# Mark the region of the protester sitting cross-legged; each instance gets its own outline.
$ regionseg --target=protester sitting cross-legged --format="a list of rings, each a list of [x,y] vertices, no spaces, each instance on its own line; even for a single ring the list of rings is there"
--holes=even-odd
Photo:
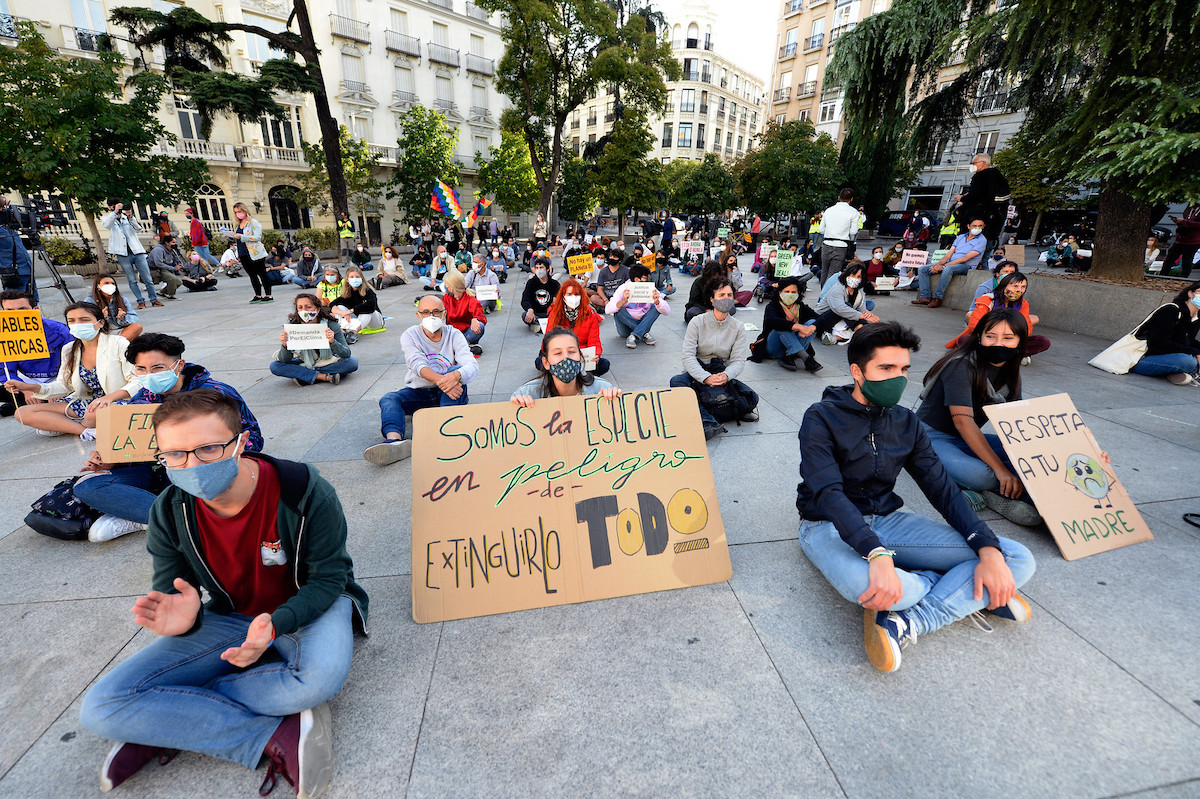
[[[301,289],[316,289],[322,281],[324,272],[319,259],[311,247],[304,247],[300,259],[295,262],[294,270],[295,274],[290,281]]]
[[[641,264],[636,264],[629,269],[630,280],[616,288],[604,311],[613,318],[619,336],[626,338],[626,347],[633,349],[639,339],[646,345],[653,346],[658,342],[649,332],[660,315],[670,315],[670,306],[656,287],[652,289],[650,302],[630,302],[631,291],[637,291],[638,284],[650,284],[650,270]]]
[[[710,284],[722,280],[728,282],[727,270],[719,259],[714,259],[705,262],[697,278],[693,281],[689,290],[689,297],[685,305],[685,322],[689,322],[694,318],[712,309],[709,298],[711,297]]]
[[[213,291],[218,290],[217,280],[199,254],[193,251],[189,256],[184,268],[184,275],[181,282],[190,292]]]
[[[136,311],[125,303],[115,279],[111,276],[98,273],[93,280],[92,291],[89,299],[99,307],[113,332],[119,334],[130,341],[140,335],[143,329]]]
[[[535,399],[599,394],[610,400],[618,398],[622,392],[607,381],[585,371],[579,338],[568,328],[550,328],[542,340],[539,353],[541,376],[532,379],[516,389],[510,399],[514,404],[531,407]]]
[[[392,245],[385,245],[382,249],[379,273],[370,281],[376,291],[396,285],[402,285],[408,282],[405,273],[405,267]]]
[[[463,334],[453,327],[444,324],[445,310],[441,296],[427,295],[420,298],[416,312],[419,323],[402,333],[401,339],[407,370],[404,388],[387,394],[379,400],[381,412],[381,431],[386,441],[364,450],[364,458],[371,463],[386,465],[410,457],[412,440],[406,439],[405,416],[423,408],[468,404],[467,384],[478,375],[478,365]]]
[[[992,277],[980,283],[975,292],[974,299],[977,300],[981,297],[992,295],[998,286],[1000,281],[1004,276],[1018,271],[1017,263],[1011,261],[1003,260],[993,264],[992,271]],[[969,319],[970,312],[966,315]]]
[[[454,259],[452,254],[448,253],[445,245],[439,245],[434,256],[426,267],[421,268],[420,272],[419,281],[426,291],[442,291],[441,281],[453,266]],[[418,268],[414,258],[414,269]]]
[[[178,248],[177,239],[173,234],[163,235],[159,242],[150,252],[147,256],[148,265],[152,271],[158,271],[158,279],[162,281],[164,285],[159,289],[159,295],[171,300],[176,299],[175,295],[182,282],[181,277],[183,273],[184,259]]]
[[[356,371],[359,365],[345,339],[343,328],[324,305],[311,293],[299,293],[294,298],[294,311],[287,319],[288,324],[306,324],[322,327],[325,340],[328,344],[327,348],[289,350],[287,346],[288,335],[285,329],[280,335],[280,348],[270,366],[271,374],[291,379],[299,386],[311,385],[316,382],[339,383],[342,376]]]
[[[846,265],[836,277],[836,282],[823,291],[815,309],[817,330],[822,336],[823,343],[831,344],[838,338],[844,343],[862,325],[881,321],[873,312],[874,302],[866,299],[863,286],[864,264],[856,259]],[[839,323],[845,323],[850,333],[834,332]]]
[[[484,256],[476,253],[473,257],[472,267],[464,276],[465,284],[470,293],[478,299],[477,290],[481,287],[494,287],[497,292],[497,299],[479,300],[485,314],[489,314],[500,307],[499,292],[500,281],[496,274],[488,268]]]
[[[327,306],[341,297],[343,286],[342,274],[337,266],[331,264],[323,267],[323,278],[317,287],[316,292],[323,305]]]
[[[1200,306],[1200,282],[1194,282],[1175,296],[1172,302],[1159,307],[1135,332],[1135,337],[1147,342],[1146,352],[1129,370],[1134,373],[1147,376],[1166,376],[1169,381],[1177,385],[1200,385],[1200,316],[1197,311]]]
[[[213,389],[169,395],[154,415],[155,434],[168,486],[153,505],[146,542],[153,564],[152,590],[132,605],[136,623],[159,636],[108,672],[84,696],[79,718],[84,729],[116,742],[101,766],[100,787],[105,792],[121,784],[154,759],[166,764],[178,749],[210,756],[255,769],[264,758],[269,765],[259,793],[266,795],[280,777],[293,786],[300,797],[324,796],[336,768],[329,701],[342,689],[351,668],[354,632],[365,632],[369,597],[356,582],[347,543],[347,523],[335,490],[313,466],[252,453],[237,401]],[[210,598],[202,605],[200,590]]]
[[[781,367],[790,371],[797,371],[796,357],[803,354],[805,358],[804,367],[806,371],[814,373],[822,368],[815,358],[811,343],[817,332],[816,323],[816,312],[802,301],[806,281],[796,277],[786,277],[779,281],[777,293],[773,294],[764,308],[763,329],[756,341],[752,343],[749,361],[761,362],[768,357],[777,359]]]
[[[685,372],[670,378],[670,387],[691,387],[696,393],[706,440],[728,430],[721,423],[734,420],[740,425],[742,421],[754,422],[759,420],[757,394],[737,378],[744,368],[748,352],[744,325],[732,317],[734,299],[732,287],[727,279],[718,276],[708,287],[708,299],[713,309],[695,317],[688,324],[682,347],[682,356]]]
[[[599,334],[600,316],[586,299],[586,290],[580,282],[572,277],[564,281],[550,308],[547,318],[547,330],[561,328],[571,331],[576,337],[582,349],[594,348],[595,368],[592,372],[593,376],[600,377],[610,370],[610,361],[602,357],[603,347]],[[541,352],[535,358],[535,368],[540,371],[544,368]]]
[[[445,313],[445,323],[461,332],[467,340],[471,352],[476,356],[482,355],[483,349],[478,343],[485,334],[487,320],[481,305],[474,295],[467,291],[463,274],[456,269],[447,275],[444,281],[445,291],[443,298]]]
[[[81,470],[89,473],[74,486],[75,497],[104,514],[91,527],[88,540],[98,543],[146,528],[154,499],[167,484],[161,467],[153,463],[106,465],[94,450]],[[155,404],[172,395],[203,389],[213,389],[231,398],[241,415],[241,429],[247,433],[246,449],[261,451],[263,439],[259,424],[235,388],[214,379],[202,365],[186,363],[182,358],[185,346],[181,339],[167,334],[146,333],[129,343],[125,358],[133,367],[139,388],[127,404]]]
[[[60,366],[56,379],[46,383],[35,383],[12,379],[5,381],[5,388],[9,393],[28,392],[35,399],[48,402],[29,404],[16,410],[16,418],[42,435],[81,434],[95,426],[95,414],[101,409],[133,395],[139,389],[133,369],[124,357],[129,342],[123,337],[110,332],[109,323],[97,306],[90,302],[68,304],[64,312],[69,332],[74,338],[62,345],[60,352]]]
[[[546,319],[551,305],[560,290],[560,283],[550,276],[549,263],[537,263],[533,271],[533,276],[528,280],[522,293],[521,304],[523,311],[522,320],[532,332],[543,332],[539,320]]]
[[[1011,272],[1000,279],[993,292],[976,298],[972,311],[968,317],[966,329],[957,337],[946,343],[945,347],[950,350],[966,339],[981,320],[989,311],[1000,308],[1010,308],[1019,311],[1025,318],[1027,328],[1030,332],[1026,339],[1022,365],[1028,365],[1032,356],[1048,350],[1051,344],[1047,337],[1032,334],[1033,326],[1040,321],[1038,316],[1030,312],[1026,291],[1028,286],[1028,279],[1021,272]]]
[[[952,245],[938,261],[929,263],[918,268],[919,298],[911,303],[915,305],[927,305],[931,308],[940,307],[944,296],[954,275],[964,275],[979,265],[987,248],[987,240],[984,234],[985,220],[975,218],[970,224],[968,232],[958,236]],[[931,282],[930,275],[941,273],[936,290],[931,290]]]
[[[74,340],[66,324],[43,317],[29,295],[18,289],[7,289],[0,292],[0,311],[27,311],[38,310],[47,346],[48,355],[38,358],[27,358],[4,362],[2,371],[6,381],[12,380],[34,387],[29,389],[13,389],[0,399],[0,417],[13,416],[19,406],[45,403],[46,400],[37,398],[36,394],[42,385],[52,382],[59,377],[63,348]]]
[[[354,344],[360,334],[371,334],[385,331],[384,317],[380,311],[374,291],[366,285],[364,273],[356,267],[349,267],[346,272],[339,297],[330,301],[329,310],[346,332],[346,343]]]
[[[889,673],[900,667],[901,649],[921,636],[985,609],[999,617],[1023,623],[1032,615],[1029,605],[1015,592],[1034,574],[1034,558],[1022,544],[996,536],[977,516],[948,473],[915,414],[898,404],[905,387],[912,352],[920,348],[917,334],[896,322],[867,324],[846,347],[853,385],[826,387],[822,400],[806,410],[800,430],[801,478],[796,503],[800,516],[799,539],[803,552],[842,597],[863,607],[864,637],[868,659],[876,668]],[[902,467],[948,524],[901,510],[904,501],[893,491]]]
[[[1025,317],[1016,309],[1000,307],[985,314],[968,336],[932,366],[926,375],[922,403],[917,412],[933,447],[951,479],[969,493],[968,498],[977,508],[985,504],[1014,523],[1029,526],[1042,524],[1041,517],[1033,506],[1005,452],[998,436],[983,433],[981,429],[988,421],[983,406],[1021,399],[1020,363],[1027,345],[1028,329]]]

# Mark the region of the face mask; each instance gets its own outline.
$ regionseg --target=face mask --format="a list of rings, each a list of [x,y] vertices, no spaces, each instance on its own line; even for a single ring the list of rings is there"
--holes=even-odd
[[[363,248],[362,246],[358,246],[357,249],[358,252],[363,252]]]
[[[115,294],[118,288],[113,284],[106,284],[99,287],[101,292],[108,296],[111,296]]]
[[[238,475],[239,467],[239,454],[232,457],[208,463],[199,463],[194,466],[166,470],[168,478],[172,484],[189,494],[203,500],[212,500],[229,489]],[[242,438],[240,434],[234,448],[240,448]]]
[[[335,284],[339,281],[336,275],[326,275],[325,278],[326,282],[330,284]]]
[[[573,382],[582,370],[583,364],[581,360],[570,358],[564,358],[563,360],[549,366],[550,373],[561,382],[568,383]]]
[[[847,287],[852,288],[856,288],[860,286],[861,282],[860,278],[847,278],[846,283]]]
[[[69,324],[69,331],[74,337],[83,341],[89,341],[95,338],[99,332],[93,323]]]
[[[1154,243],[1152,242],[1148,242],[1146,246],[1147,249],[1152,249],[1154,245]]]
[[[978,347],[979,354],[983,361],[990,364],[1004,364],[1018,355],[1018,349],[1014,348],[996,345],[987,345],[979,344]]]
[[[713,307],[715,311],[725,314],[732,312],[735,306],[735,300],[732,298],[723,298],[713,300]]]
[[[903,375],[888,379],[875,381],[865,380],[860,388],[863,396],[874,405],[887,408],[894,407],[900,400],[907,384],[907,379]]]
[[[538,279],[545,279],[547,274],[545,269],[537,269],[533,271],[535,275]]]
[[[1004,258],[1004,256],[1000,254],[995,254],[991,257],[993,261],[998,262],[1002,261]]]
[[[305,322],[310,322],[316,319],[319,315],[319,311],[313,310],[307,310],[305,311],[299,311],[298,316]]]
[[[1005,300],[1011,303],[1014,303],[1020,300],[1023,296],[1023,292],[1019,293],[1015,292],[1005,292]]]
[[[897,252],[902,252],[903,250],[903,246],[901,245],[902,246],[897,246],[893,249]]]
[[[303,260],[307,262],[311,262],[314,260],[314,256],[310,253],[305,253],[303,256]]]
[[[789,292],[778,295],[780,300],[784,305],[790,306],[796,303],[798,299],[798,294]]]
[[[968,172],[972,174],[976,172],[978,168],[975,164],[971,164],[968,168]]]
[[[494,259],[499,257],[499,251],[495,250],[492,251],[492,256]]]
[[[573,309],[577,309],[581,303],[581,299],[580,295],[573,294],[564,296],[564,302],[567,307]]]
[[[421,322],[422,327],[431,335],[437,334],[441,329],[443,325],[442,318],[429,316],[422,319]]]
[[[975,227],[970,228],[971,235],[975,236],[979,235],[983,232],[983,228]]]
[[[348,283],[352,288],[356,288],[361,287],[363,282],[362,278],[353,277],[348,279]]]
[[[240,220],[244,220],[246,217],[245,213],[239,212],[235,216]]]
[[[879,253],[873,253],[872,256],[872,261],[877,261],[881,260],[883,254]]]
[[[174,365],[173,363],[172,368],[158,373],[152,373],[138,376],[138,380],[144,389],[155,394],[163,394],[173,388],[178,381],[178,376],[173,369]]]
[[[768,258],[769,262],[769,263],[774,264],[777,262],[777,258],[774,256],[772,256]]]

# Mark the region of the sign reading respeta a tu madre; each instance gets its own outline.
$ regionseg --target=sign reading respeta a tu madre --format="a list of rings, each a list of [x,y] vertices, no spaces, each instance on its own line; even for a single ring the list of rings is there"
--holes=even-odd
[[[424,623],[726,581],[731,567],[695,395],[681,388],[624,394],[615,401],[596,396],[536,400],[531,408],[501,403],[420,410],[414,417],[412,561],[414,619]]]

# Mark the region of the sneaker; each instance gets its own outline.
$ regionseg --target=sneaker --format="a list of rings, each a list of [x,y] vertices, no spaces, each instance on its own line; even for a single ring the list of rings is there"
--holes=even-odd
[[[1188,385],[1194,382],[1196,378],[1192,374],[1182,373],[1173,373],[1168,375],[1167,378],[1172,384],[1179,385]]]
[[[704,433],[706,441],[711,439],[722,433],[728,433],[728,429],[722,425],[716,425],[712,426],[708,426],[704,427]]]
[[[1021,526],[1034,527],[1043,523],[1043,519],[1032,504],[1018,499],[1010,499],[992,491],[983,491],[982,495],[987,506],[1008,520]]]
[[[827,345],[833,345],[835,342],[835,338],[832,334],[827,332],[821,335],[821,339],[822,344]]]
[[[257,304],[262,302],[264,300],[260,297],[258,296],[254,296],[249,302],[249,304]]]
[[[1023,366],[1029,366],[1032,362],[1030,356],[1024,356],[1019,363]]]
[[[273,302],[273,297],[269,295],[262,298],[262,302],[266,303],[271,302]]]
[[[358,340],[358,333],[351,331],[345,331],[345,337],[346,343],[349,345],[355,344]]]
[[[307,387],[308,384],[304,382],[298,378],[294,378],[293,381],[297,386],[302,387]]]
[[[973,490],[961,489],[961,492],[967,500],[971,510],[977,513],[985,509],[987,505],[982,494]]]
[[[281,776],[294,787],[299,799],[315,799],[324,795],[331,783],[334,764],[334,758],[331,715],[328,703],[323,703],[315,708],[285,717],[262,752],[269,760],[267,773],[258,792],[263,796],[269,794],[275,786],[277,776]]]
[[[167,287],[167,282],[163,281],[155,285],[156,290],[161,291]]]
[[[868,659],[875,668],[885,672],[894,672],[899,668],[901,661],[901,649],[917,640],[917,635],[913,621],[905,611],[876,611],[864,608],[864,641]]]
[[[1032,612],[1031,608],[1026,600],[1018,594],[1014,593],[1013,597],[1006,605],[998,607],[993,610],[985,608],[985,612],[995,616],[1019,623],[1023,623],[1027,621],[1031,618]]]
[[[166,300],[170,301],[174,301],[178,299],[179,298],[173,295],[168,296],[166,295],[162,295]]]
[[[635,349],[637,345],[637,337],[631,333],[626,340],[626,347],[630,349]]]
[[[385,466],[411,457],[412,445],[411,440],[392,440],[387,442],[369,447],[363,453],[364,459],[376,465]]]
[[[89,529],[88,540],[94,543],[106,542],[127,534],[144,530],[145,525],[111,515],[105,514],[95,521]]]
[[[331,374],[326,374],[326,382],[336,386],[340,383],[342,376],[340,373],[333,373]]]
[[[531,332],[536,333],[541,333],[541,328],[540,324],[536,321],[532,322],[533,323],[528,323],[528,327]]]
[[[38,429],[35,431],[39,436],[48,437],[56,437],[64,435],[62,432],[56,431]]]
[[[80,440],[84,442],[96,442],[97,434],[96,428],[86,428],[79,435]]]
[[[471,353],[477,358],[483,354],[483,350],[482,347],[476,344],[474,344],[469,346]]]
[[[653,346],[657,344],[657,340],[649,334],[647,334],[642,337],[642,342],[649,346]]]
[[[760,419],[760,414],[755,410],[751,410],[745,414],[741,417],[741,421],[746,422],[758,422]]]
[[[160,765],[166,765],[178,754],[178,750],[167,749],[130,743],[117,743],[110,750],[102,766],[100,776],[100,787],[102,792],[107,792],[120,785],[156,757]]]

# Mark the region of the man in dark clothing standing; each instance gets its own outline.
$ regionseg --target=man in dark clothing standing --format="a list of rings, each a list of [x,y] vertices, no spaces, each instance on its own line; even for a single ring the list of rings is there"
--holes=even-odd
[[[1164,276],[1169,274],[1175,262],[1179,260],[1181,276],[1185,278],[1190,276],[1195,256],[1200,247],[1200,203],[1191,203],[1180,216],[1170,216],[1171,220],[1177,225],[1177,236],[1165,255],[1162,272]]]
[[[979,218],[985,220],[985,235],[987,242],[987,251],[993,251],[998,245],[1011,197],[1011,189],[1005,176],[997,169],[991,166],[991,156],[986,153],[979,153],[972,158],[970,169],[973,173],[968,189],[965,193],[955,197],[955,201],[961,201],[958,218],[962,220]]]

